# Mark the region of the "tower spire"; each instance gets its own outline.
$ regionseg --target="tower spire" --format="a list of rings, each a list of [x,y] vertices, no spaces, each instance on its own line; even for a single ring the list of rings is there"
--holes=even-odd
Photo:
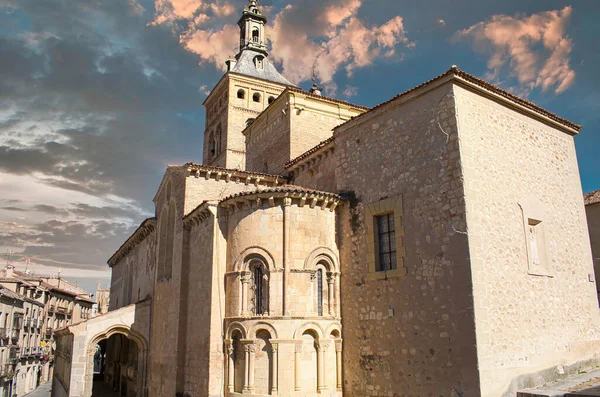
[[[244,9],[238,24],[240,28],[240,53],[247,49],[263,53],[266,57],[268,54],[266,45],[265,30],[265,26],[267,22],[267,18],[263,16],[258,6],[258,0],[249,0],[249,7]]]

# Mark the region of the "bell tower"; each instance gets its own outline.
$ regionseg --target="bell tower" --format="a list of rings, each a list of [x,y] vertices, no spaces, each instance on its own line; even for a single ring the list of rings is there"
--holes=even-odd
[[[268,55],[265,36],[265,25],[267,21],[266,17],[262,15],[261,11],[257,6],[257,0],[250,0],[250,4],[248,8],[244,10],[238,24],[240,28],[240,52],[248,49],[263,53],[265,56]]]
[[[286,88],[294,85],[282,76],[269,60],[265,35],[265,28],[267,20],[258,7],[257,0],[250,0],[249,6],[245,7],[238,22],[240,30],[240,46],[238,54],[226,62],[227,72],[213,89],[204,103],[206,110],[206,125],[204,136],[203,164],[233,169],[244,169],[245,165],[246,142],[243,132]]]

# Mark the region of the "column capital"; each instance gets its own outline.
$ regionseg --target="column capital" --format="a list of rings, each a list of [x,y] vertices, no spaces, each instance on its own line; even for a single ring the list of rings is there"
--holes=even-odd
[[[240,274],[240,278],[242,283],[246,284],[250,282],[251,278],[251,273],[248,271],[242,271]]]
[[[295,353],[302,353],[302,343],[296,343],[294,349]]]
[[[330,345],[331,342],[329,341],[318,341],[317,344],[317,348],[322,351],[324,351],[328,349]]]
[[[340,339],[335,341],[335,346],[336,352],[341,352],[342,350],[342,340]]]

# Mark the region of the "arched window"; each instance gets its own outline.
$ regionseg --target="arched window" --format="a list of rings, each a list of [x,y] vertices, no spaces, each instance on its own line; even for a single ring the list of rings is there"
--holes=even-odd
[[[268,291],[269,291],[268,284],[268,277],[265,265],[263,261],[257,259],[252,261],[249,267],[252,279],[252,304],[251,313],[258,315],[263,315],[268,314],[269,309],[268,304],[269,300]]]
[[[166,258],[166,251],[167,229],[168,213],[166,207],[160,216],[159,243],[158,261],[157,268],[157,281],[161,281],[164,277],[164,273]]]
[[[158,257],[157,268],[157,281],[171,277],[172,273],[174,250],[175,218],[176,220],[176,206],[174,201],[170,199],[171,197],[171,181],[169,181],[166,189],[165,206],[160,214],[159,227]],[[128,296],[130,294],[129,287],[125,287],[128,289],[127,294]]]
[[[275,97],[273,96],[269,96],[268,101],[268,103],[269,105],[275,101]]]
[[[250,119],[247,119],[245,124],[246,126],[247,127],[251,125],[254,121],[256,119],[252,118],[248,118]]]
[[[318,268],[316,278],[317,276],[317,306],[318,316],[323,316],[323,269],[319,269]]]
[[[259,102],[261,101],[261,95],[258,93],[254,93],[253,96],[253,101],[258,103]]]
[[[164,275],[167,278],[171,277],[172,273],[173,260],[174,248],[174,233],[176,212],[175,203],[171,202],[169,206],[168,218],[167,235],[166,259]]]
[[[252,31],[252,41],[256,43],[260,42],[259,41],[259,30],[258,28],[254,28]]]
[[[240,99],[245,99],[245,90],[241,89],[239,89],[237,93],[237,98]]]
[[[264,271],[261,266],[257,266],[254,270],[253,277],[254,275],[254,290],[255,314],[260,315],[264,314],[265,310],[264,303],[264,295],[263,297],[264,289]]]

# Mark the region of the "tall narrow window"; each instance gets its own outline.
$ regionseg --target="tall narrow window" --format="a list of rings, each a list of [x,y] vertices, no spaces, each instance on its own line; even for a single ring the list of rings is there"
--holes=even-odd
[[[263,290],[264,286],[264,272],[262,266],[256,266],[254,270],[254,283],[255,292],[254,290],[255,296],[254,298],[255,302],[255,314],[260,315],[264,314],[265,311],[264,302]]]
[[[323,316],[323,270],[318,268],[317,273],[317,298],[318,312],[318,316]]]
[[[379,262],[378,271],[383,271],[395,269],[397,268],[396,250],[396,242],[394,218],[394,213],[376,216],[376,220],[378,229],[378,234]]]
[[[174,239],[176,210],[174,202],[171,201],[168,214],[167,236],[166,257],[164,273],[164,277],[171,277],[172,273],[173,260],[174,248]]]

